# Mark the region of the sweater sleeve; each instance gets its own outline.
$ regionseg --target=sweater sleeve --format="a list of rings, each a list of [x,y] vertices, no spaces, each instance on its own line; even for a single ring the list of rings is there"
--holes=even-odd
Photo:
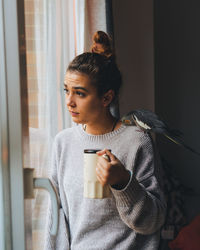
[[[112,188],[111,189],[116,201],[116,205],[121,218],[124,222],[128,226],[137,232],[144,235],[153,233],[160,229],[164,222],[165,216],[165,212],[166,206],[163,194],[160,188],[159,181],[159,177],[156,169],[154,152],[152,143],[148,135],[145,135],[137,150],[136,156],[134,161],[132,165],[132,173],[129,182],[125,188],[121,190],[119,190]]]
[[[45,234],[45,243],[44,250],[68,250],[70,249],[69,244],[69,229],[67,219],[63,210],[62,206],[61,201],[59,201],[61,206],[59,210],[59,222],[58,231],[56,236],[52,236],[50,233],[52,224],[52,208],[50,200],[49,203],[47,216],[47,220]],[[49,176],[50,179],[57,192],[59,198],[60,200],[60,195],[59,188],[57,172],[58,164],[57,146],[56,142],[54,142],[52,154],[51,166],[51,170]]]

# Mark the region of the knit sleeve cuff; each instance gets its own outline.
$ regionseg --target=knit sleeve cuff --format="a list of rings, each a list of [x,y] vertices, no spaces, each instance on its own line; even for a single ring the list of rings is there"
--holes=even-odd
[[[120,190],[111,187],[111,190],[116,200],[117,205],[120,206],[129,206],[137,203],[141,201],[145,196],[145,191],[134,176],[132,172],[130,171],[131,174],[130,179],[126,187]]]

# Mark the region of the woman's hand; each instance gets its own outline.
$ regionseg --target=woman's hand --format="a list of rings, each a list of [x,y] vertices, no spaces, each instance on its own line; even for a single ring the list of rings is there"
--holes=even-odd
[[[96,153],[100,156],[103,156],[105,153],[110,159],[110,161],[109,161],[103,157],[99,157],[98,159],[96,171],[97,177],[99,181],[103,186],[107,184],[108,184],[118,189],[122,189],[127,185],[130,178],[130,172],[127,170],[125,168],[122,164],[116,157],[116,156],[112,154],[109,150],[105,149]]]

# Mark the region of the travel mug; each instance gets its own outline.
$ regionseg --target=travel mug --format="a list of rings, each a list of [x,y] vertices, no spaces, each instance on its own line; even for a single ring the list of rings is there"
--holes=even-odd
[[[109,160],[109,157],[107,155],[99,156],[95,153],[102,150],[98,149],[85,149],[84,152],[84,197],[87,198],[101,199],[110,197],[111,196],[111,192],[109,186],[109,185],[102,186],[100,182],[98,180],[96,174],[96,168],[98,157],[103,157],[108,160]]]

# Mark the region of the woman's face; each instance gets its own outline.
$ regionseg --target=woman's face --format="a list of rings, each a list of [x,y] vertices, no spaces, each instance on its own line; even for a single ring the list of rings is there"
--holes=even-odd
[[[93,86],[88,76],[87,75],[75,72],[67,72],[65,78],[64,85],[66,93],[66,104],[74,122],[79,123],[85,124],[89,123],[91,124],[97,122],[105,109],[105,106],[103,102],[103,98],[99,98],[96,87]]]

